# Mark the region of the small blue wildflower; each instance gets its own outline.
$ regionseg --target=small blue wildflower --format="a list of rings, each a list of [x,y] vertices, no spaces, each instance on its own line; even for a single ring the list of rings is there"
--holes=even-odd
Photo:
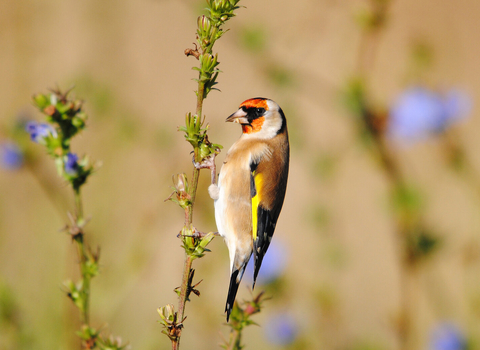
[[[29,134],[30,134],[31,140],[37,143],[42,143],[43,139],[50,136],[57,137],[57,134],[55,130],[51,125],[44,123],[39,123],[35,121],[31,121],[26,124],[26,129]]]
[[[296,338],[298,334],[298,329],[297,324],[294,318],[291,314],[287,313],[280,313],[272,316],[268,318],[265,324],[265,334],[269,342],[270,342],[276,345],[288,345],[292,343]]]
[[[469,113],[471,109],[471,102],[468,96],[464,93],[458,90],[451,90],[444,94],[440,94],[422,87],[411,87],[404,91],[397,99],[390,110],[389,117],[387,134],[392,138],[401,141],[416,141],[424,139],[433,134],[443,132],[452,124],[466,117]]]
[[[19,147],[15,144],[11,142],[7,142],[0,144],[0,163],[2,167],[8,170],[15,170],[21,167],[23,163],[23,154]]]
[[[453,89],[446,92],[443,99],[444,105],[444,110],[450,123],[464,118],[471,112],[472,108],[472,102],[469,96],[460,90]]]
[[[68,153],[66,157],[67,157],[66,161],[65,162],[65,172],[70,175],[75,176],[73,175],[77,175],[79,166],[78,163],[78,157],[77,155],[72,153]]]
[[[259,272],[257,278],[257,284],[267,284],[272,282],[279,278],[283,274],[287,264],[287,257],[288,253],[284,245],[277,240],[273,240],[268,249],[265,255]],[[254,265],[253,254],[247,266],[246,274],[248,283],[253,283]]]
[[[432,334],[431,341],[430,350],[467,350],[467,343],[465,338],[460,331],[456,326],[450,323],[440,323],[434,330]]]

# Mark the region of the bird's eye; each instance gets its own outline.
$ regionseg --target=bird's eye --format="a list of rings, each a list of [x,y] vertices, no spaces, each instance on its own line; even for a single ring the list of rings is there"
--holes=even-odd
[[[266,111],[265,110],[264,108],[257,108],[256,111],[257,115],[264,115],[262,114]]]

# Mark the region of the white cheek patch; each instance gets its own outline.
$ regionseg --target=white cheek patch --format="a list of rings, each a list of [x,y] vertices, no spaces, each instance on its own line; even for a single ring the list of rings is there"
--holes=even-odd
[[[277,110],[272,111],[268,111],[265,115],[265,119],[262,126],[260,131],[243,135],[247,138],[270,139],[276,136],[278,131],[282,128],[282,120]]]

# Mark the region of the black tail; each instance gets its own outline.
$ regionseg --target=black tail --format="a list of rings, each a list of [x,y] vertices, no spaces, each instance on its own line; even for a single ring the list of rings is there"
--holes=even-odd
[[[259,253],[255,254],[254,255],[254,273],[252,289],[253,290],[255,286],[257,277],[262,263],[264,257],[265,251],[260,251]]]
[[[247,263],[246,263],[240,267],[240,269],[234,271],[231,275],[230,283],[227,298],[226,306],[225,311],[227,314],[226,320],[229,321],[229,317],[232,310],[233,306],[235,300],[239,285],[243,276]]]

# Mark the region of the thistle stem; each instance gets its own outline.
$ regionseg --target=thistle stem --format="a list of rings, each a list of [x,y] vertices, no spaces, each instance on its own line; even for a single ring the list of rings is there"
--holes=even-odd
[[[187,293],[189,286],[189,277],[192,266],[193,258],[187,254],[185,254],[184,269],[183,268],[182,280],[180,288],[179,302],[178,307],[178,314],[177,318],[179,322],[183,322],[187,297]],[[197,190],[200,171],[194,165],[192,180],[190,184],[190,190],[191,204],[188,209],[188,212],[185,217],[185,227],[190,227],[193,219],[193,211]],[[202,118],[202,112],[204,97],[204,92],[205,84],[199,80],[198,85],[197,95],[196,114],[197,118]],[[178,350],[180,343],[180,335],[174,340],[172,340],[172,350]],[[195,161],[198,161],[198,153],[199,149],[197,146],[194,150],[194,157]]]
[[[239,329],[235,329],[231,331],[230,336],[230,341],[227,350],[240,350],[241,348],[241,337],[242,333]]]
[[[74,190],[75,204],[75,208],[77,224],[80,224],[83,220],[83,209],[82,198],[80,193],[80,189],[76,189]]]
[[[79,267],[82,280],[82,286],[81,291],[83,295],[83,304],[81,310],[81,320],[84,325],[89,326],[89,308],[90,286],[91,275],[89,273],[87,264],[89,255],[84,241],[84,236],[82,226],[84,220],[83,215],[83,210],[82,199],[80,189],[74,189],[75,205],[75,211],[76,215],[75,222],[76,227],[79,231],[74,240],[77,246],[77,250],[79,259]]]
[[[184,264],[184,269],[182,279],[182,283],[180,291],[179,301],[178,318],[181,322],[182,321],[184,317],[185,305],[187,297],[188,282],[193,260],[191,256],[188,256],[186,253],[186,256]]]

